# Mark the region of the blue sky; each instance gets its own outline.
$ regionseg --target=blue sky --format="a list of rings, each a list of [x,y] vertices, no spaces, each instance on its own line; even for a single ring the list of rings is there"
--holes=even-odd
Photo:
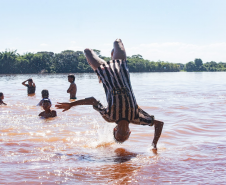
[[[160,60],[185,63],[194,60],[194,58],[200,58],[205,62],[212,60],[218,62],[226,62],[226,0],[141,0],[137,1],[129,0],[88,0],[84,1],[70,0],[0,0],[0,51],[7,49],[16,49],[21,54],[28,52],[47,51],[60,52],[67,49],[76,50],[84,50],[85,48],[100,49],[102,55],[110,56],[113,41],[117,38],[121,38],[126,48],[127,55],[140,54],[146,59],[155,61]]]

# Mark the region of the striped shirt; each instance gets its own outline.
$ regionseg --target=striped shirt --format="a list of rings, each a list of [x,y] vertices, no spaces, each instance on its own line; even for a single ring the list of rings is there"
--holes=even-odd
[[[106,121],[111,122],[117,122],[123,119],[135,124],[148,125],[153,125],[154,116],[151,116],[138,107],[131,85],[129,71],[127,66],[127,62],[122,60],[112,60],[99,66],[95,71],[98,76],[102,82],[105,91],[108,104],[109,105],[105,108],[100,102],[97,107],[93,106],[103,117]]]

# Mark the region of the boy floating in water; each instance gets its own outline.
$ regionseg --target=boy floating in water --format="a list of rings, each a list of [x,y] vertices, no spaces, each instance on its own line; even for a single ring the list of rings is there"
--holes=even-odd
[[[107,108],[103,107],[103,105],[93,97],[88,98],[80,100],[70,103],[60,103],[55,106],[59,109],[64,109],[63,111],[69,110],[72,106],[85,105],[93,105],[93,108],[99,112],[104,119],[108,122],[114,122],[118,125],[113,129],[113,134],[116,141],[121,143],[125,141],[129,138],[130,134],[129,123],[141,125],[155,126],[155,132],[153,142],[152,141],[153,150],[157,150],[157,143],[160,137],[164,123],[160,121],[155,120],[153,116],[150,115],[144,111],[137,105],[135,97],[131,86],[129,73],[127,64],[126,59],[126,54],[123,43],[119,38],[114,43],[114,48],[111,53],[112,61],[107,62],[98,57],[93,50],[89,49],[85,49],[86,59],[101,81],[103,85],[105,91],[108,104]]]
[[[55,110],[51,110],[50,107],[51,107],[51,103],[49,99],[44,99],[42,105],[42,106],[45,111],[42,112],[38,115],[44,118],[56,117],[57,115],[56,111]]]
[[[28,95],[34,94],[36,89],[35,83],[34,83],[32,79],[29,79],[27,80],[23,82],[22,81],[22,85],[26,86],[27,88]],[[28,80],[28,84],[24,84],[27,82]]]
[[[1,91],[0,94],[0,105],[3,105],[1,104],[6,105],[7,105],[7,104],[3,102],[4,96],[4,95]]]
[[[41,95],[42,93],[42,97],[43,99],[36,105],[38,106],[42,106],[42,105],[44,101],[44,99],[49,99],[49,100],[51,104],[52,106],[52,104],[49,98],[49,94],[48,90],[44,89],[43,91],[42,89]]]
[[[68,82],[70,82],[71,83],[69,89],[68,88],[67,93],[70,93],[70,99],[77,99],[76,96],[77,88],[75,82],[74,84],[75,78],[75,76],[71,74],[69,75],[68,76]]]

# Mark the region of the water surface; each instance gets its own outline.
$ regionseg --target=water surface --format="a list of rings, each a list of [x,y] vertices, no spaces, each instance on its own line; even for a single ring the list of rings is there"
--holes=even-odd
[[[163,133],[159,141],[157,155],[150,150],[153,137],[153,127],[135,125],[131,125],[131,135],[129,140],[122,144],[115,144],[112,133],[115,124],[105,122],[95,110],[90,106],[75,107],[66,112],[57,111],[58,117],[46,120],[39,118],[38,114],[43,110],[35,105],[41,100],[41,89],[49,89],[50,97],[54,107],[57,102],[69,102],[69,94],[65,93],[69,85],[66,74],[32,75],[0,75],[0,90],[4,93],[7,106],[0,106],[0,184],[73,184],[77,183],[84,184],[201,184],[226,184],[226,178],[225,172],[226,166],[226,120],[226,96],[225,85],[226,73],[220,72],[210,72],[188,73],[180,72],[176,73],[131,73],[131,81],[138,104],[146,111],[165,123]],[[106,105],[104,90],[95,74],[76,74],[76,81],[78,89],[77,98],[82,98],[94,96]],[[27,89],[20,83],[32,76],[37,87],[35,96],[27,96]]]

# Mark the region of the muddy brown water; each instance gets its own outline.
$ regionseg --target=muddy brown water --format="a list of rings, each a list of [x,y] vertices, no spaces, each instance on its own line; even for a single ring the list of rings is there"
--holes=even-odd
[[[37,116],[43,110],[35,105],[41,100],[41,90],[48,88],[54,111],[56,102],[69,102],[69,94],[65,93],[69,85],[66,74],[34,75],[0,75],[0,90],[4,93],[7,106],[0,106],[0,184],[82,184],[226,184],[226,178],[226,101],[226,72],[187,73],[179,72],[177,73],[131,73],[131,81],[138,104],[146,111],[165,123],[163,133],[158,144],[158,153],[154,154],[151,150],[151,144],[153,137],[153,127],[134,125],[130,125],[132,133],[129,140],[122,144],[115,144],[112,133],[115,124],[105,122],[91,106],[82,106],[73,108],[66,112],[57,111],[58,117],[45,120]],[[104,91],[95,74],[76,74],[76,82],[78,89],[77,98],[83,98],[93,96],[106,104]],[[20,84],[32,76],[37,87],[35,96],[27,96],[26,88]]]

